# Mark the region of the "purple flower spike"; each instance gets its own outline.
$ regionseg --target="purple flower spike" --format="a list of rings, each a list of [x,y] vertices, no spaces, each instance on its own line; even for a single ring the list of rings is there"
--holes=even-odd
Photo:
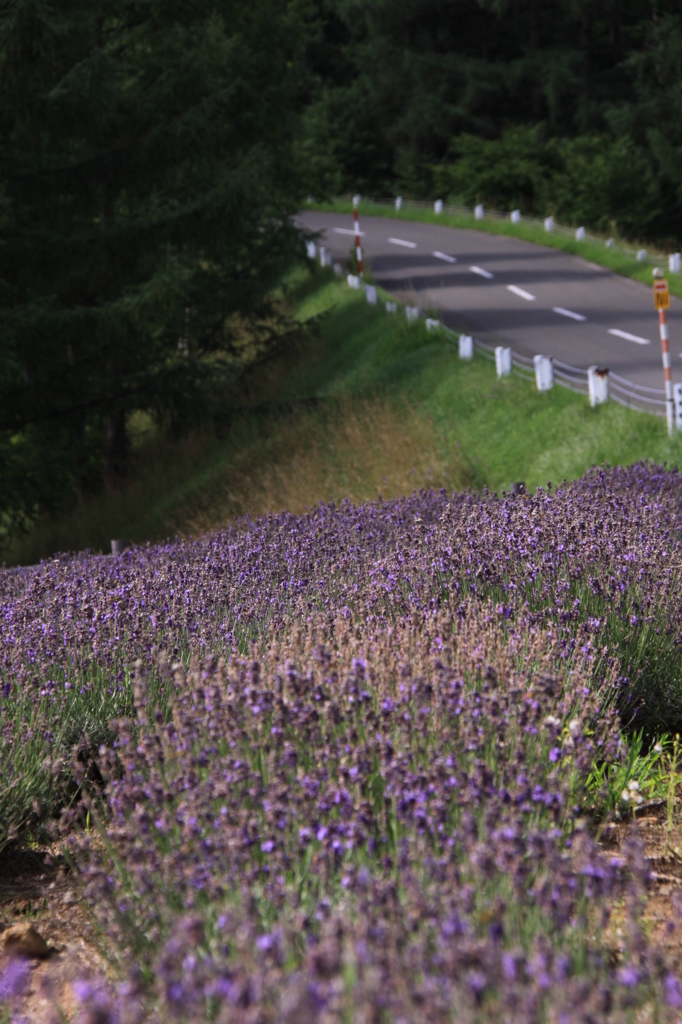
[[[619,983],[627,987],[634,987],[638,985],[640,981],[640,973],[633,965],[627,965],[618,969],[616,976]]]
[[[682,1009],[682,985],[676,976],[672,974],[667,974],[664,980],[664,987],[666,1000],[669,1005],[676,1009]]]
[[[132,550],[121,558],[56,559],[18,576],[0,571],[0,724],[12,755],[1,760],[0,779],[10,795],[24,793],[27,750],[38,777],[36,803],[21,810],[28,824],[66,803],[57,828],[82,873],[84,891],[122,963],[136,964],[139,974],[114,987],[101,978],[76,983],[78,1024],[279,1020],[284,1024],[330,1019],[411,1021],[529,1019],[619,1021],[629,1013],[671,1024],[682,1014],[682,984],[641,921],[650,872],[640,840],[597,842],[610,794],[598,785],[597,765],[618,778],[631,752],[623,721],[647,728],[669,698],[648,675],[681,684],[682,610],[672,567],[682,563],[682,474],[652,464],[592,471],[582,480],[518,498],[424,490],[388,502],[321,504],[302,516],[285,513],[241,520],[210,536]],[[611,939],[602,939],[616,905],[626,938],[626,962],[611,967]],[[21,992],[25,967],[10,965],[0,977],[0,1000],[11,1004]],[[631,658],[634,640],[662,665],[661,673],[642,673]],[[635,797],[619,802],[618,815],[632,814]]]
[[[30,962],[22,958],[12,958],[6,965],[0,976],[0,1002],[10,1002],[22,993],[27,983],[30,972]]]

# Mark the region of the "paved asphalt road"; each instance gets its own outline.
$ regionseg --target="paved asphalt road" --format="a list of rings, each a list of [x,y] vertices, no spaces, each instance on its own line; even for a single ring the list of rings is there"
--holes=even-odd
[[[654,308],[651,289],[579,258],[509,237],[415,222],[361,216],[360,223],[365,261],[377,283],[403,302],[435,309],[446,324],[490,344],[505,344],[523,355],[545,354],[581,369],[597,364],[639,385],[664,389],[657,313]],[[321,233],[320,242],[330,249],[335,260],[346,259],[354,245],[351,216],[305,211],[298,218],[303,227]],[[668,315],[674,380],[682,381],[682,302],[674,298]]]

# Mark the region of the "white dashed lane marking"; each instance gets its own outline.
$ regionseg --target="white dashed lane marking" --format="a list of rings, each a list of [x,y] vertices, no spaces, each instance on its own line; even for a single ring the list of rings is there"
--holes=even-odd
[[[432,255],[436,258],[451,264],[453,264],[457,262],[456,258],[438,251],[434,251]]]
[[[584,321],[587,319],[585,316],[560,307],[553,307],[553,311],[558,314],[572,319],[578,321]]]
[[[613,336],[621,338],[625,340],[633,342],[640,345],[650,345],[650,340],[616,329],[609,329],[608,333]]]
[[[525,290],[513,285],[508,285],[507,290],[520,297],[528,301],[535,301],[535,296]]]
[[[388,242],[395,245],[401,246],[412,249],[416,248],[416,243],[409,241],[392,237],[388,238]]]
[[[484,269],[477,266],[470,266],[470,271],[484,278],[489,279],[494,278],[494,274]]]

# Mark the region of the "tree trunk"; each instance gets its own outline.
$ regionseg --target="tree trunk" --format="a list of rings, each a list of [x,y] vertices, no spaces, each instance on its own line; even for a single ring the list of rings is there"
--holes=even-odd
[[[124,476],[127,468],[128,443],[125,408],[115,407],[107,414],[107,425],[105,455],[105,482],[109,489],[115,488]],[[100,211],[100,230],[104,232],[112,226],[114,221],[114,206],[112,193],[106,181],[101,184]],[[116,393],[119,387],[117,360],[112,353],[107,361],[107,387],[116,403]]]
[[[115,488],[124,476],[126,471],[128,450],[128,442],[125,411],[120,409],[110,413],[107,418],[105,477],[108,488]]]
[[[619,7],[620,0],[612,0],[610,14],[610,25],[609,36],[611,45],[615,50],[620,44],[620,30]]]

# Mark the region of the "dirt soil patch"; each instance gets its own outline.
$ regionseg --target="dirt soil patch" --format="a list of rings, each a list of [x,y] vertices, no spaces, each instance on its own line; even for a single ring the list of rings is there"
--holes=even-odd
[[[667,807],[663,802],[658,806],[649,806],[638,813],[634,821],[615,822],[608,825],[603,834],[602,843],[616,854],[631,835],[637,834],[644,844],[645,854],[652,876],[645,913],[645,926],[652,940],[666,950],[671,965],[678,975],[682,977],[682,827],[678,811],[672,830],[668,830]]]
[[[36,1024],[63,1024],[63,1020],[71,1021],[75,1018],[76,1002],[72,987],[73,981],[111,973],[110,966],[102,954],[101,940],[79,890],[78,881],[59,856],[50,864],[46,850],[10,847],[0,852],[0,933],[10,926],[29,921],[47,942],[51,952],[45,959],[28,959],[29,968],[22,993],[11,1004],[12,1018]],[[0,979],[6,977],[11,957],[0,947]]]

